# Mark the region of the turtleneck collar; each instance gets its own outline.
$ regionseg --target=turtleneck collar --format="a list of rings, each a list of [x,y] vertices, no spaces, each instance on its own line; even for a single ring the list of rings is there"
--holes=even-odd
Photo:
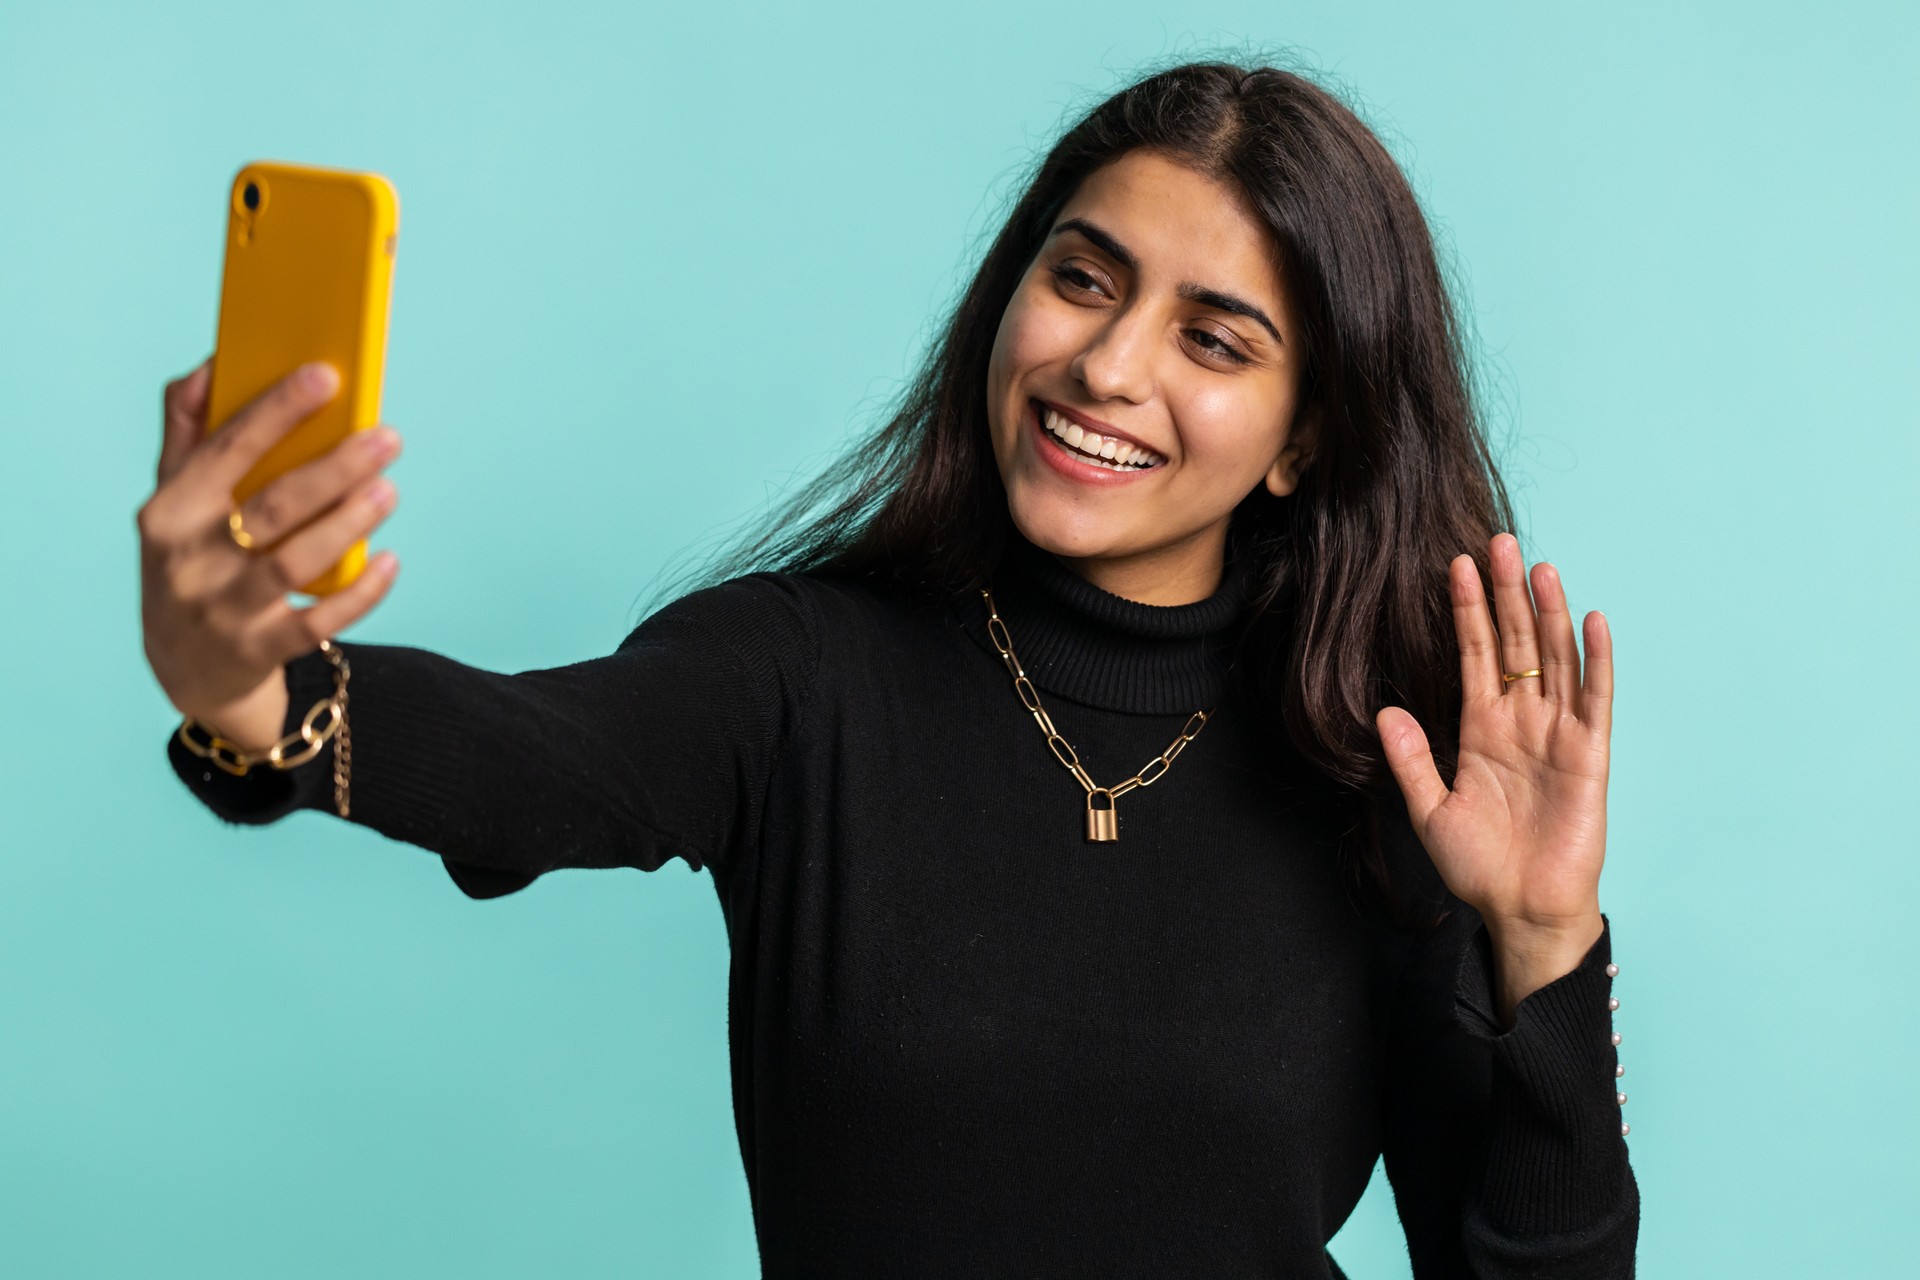
[[[1251,574],[1230,537],[1222,581],[1212,596],[1186,605],[1152,606],[1117,596],[1084,579],[1016,531],[989,585],[1013,648],[1028,676],[1040,689],[1095,707],[1142,714],[1186,713],[1215,706],[1226,689],[1232,646],[1250,605]],[[975,592],[959,603],[964,628],[997,659],[998,654],[986,629],[986,602]]]

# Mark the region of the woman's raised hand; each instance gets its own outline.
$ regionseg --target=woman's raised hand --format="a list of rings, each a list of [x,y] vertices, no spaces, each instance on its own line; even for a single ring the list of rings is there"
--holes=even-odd
[[[1599,935],[1598,883],[1604,855],[1613,675],[1611,638],[1605,617],[1597,611],[1584,615],[1585,673],[1558,571],[1544,561],[1532,566],[1532,599],[1519,543],[1503,532],[1490,541],[1490,556],[1498,623],[1497,636],[1473,558],[1462,553],[1448,566],[1463,683],[1459,763],[1451,789],[1440,778],[1424,730],[1406,709],[1386,706],[1375,719],[1389,765],[1406,799],[1413,828],[1451,892],[1478,910],[1496,936],[1532,935],[1537,953],[1551,949],[1538,942],[1555,936],[1585,939],[1571,954],[1576,956]],[[1502,675],[1537,669],[1541,674],[1507,681]]]
[[[360,618],[385,596],[398,563],[389,551],[375,557],[349,587],[297,609],[285,597],[320,575],[392,512],[396,496],[390,480],[378,474],[399,452],[399,438],[389,425],[354,433],[323,455],[270,482],[240,505],[242,527],[255,545],[243,551],[228,531],[233,489],[266,451],[334,395],[339,375],[324,363],[300,367],[275,383],[210,434],[204,433],[212,358],[165,387],[163,439],[155,491],[138,509],[144,646],[148,662],[176,710],[200,719],[245,748],[260,750],[280,737],[288,703],[282,666]]]

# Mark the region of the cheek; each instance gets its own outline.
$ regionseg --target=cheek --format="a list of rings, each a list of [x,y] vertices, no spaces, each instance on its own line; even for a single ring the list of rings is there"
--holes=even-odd
[[[1185,459],[1239,485],[1266,472],[1283,446],[1287,407],[1271,391],[1216,383],[1195,389],[1183,398],[1177,413]]]
[[[1073,358],[1080,337],[1070,309],[1045,296],[1037,296],[1029,286],[1018,290],[1004,311],[990,355],[988,369],[988,401],[989,431],[1003,472],[1016,450],[1025,399],[1030,391],[1037,390],[1032,380],[1036,371],[1061,368]]]
[[[1078,350],[1082,337],[1075,309],[1024,288],[1009,304],[996,339],[995,356],[1008,376],[1017,379],[1037,369],[1070,361]]]

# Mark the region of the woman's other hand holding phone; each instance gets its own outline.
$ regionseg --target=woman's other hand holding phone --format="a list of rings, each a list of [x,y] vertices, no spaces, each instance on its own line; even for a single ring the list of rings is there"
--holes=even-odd
[[[156,489],[138,510],[144,649],[158,682],[180,714],[197,718],[246,750],[263,750],[282,736],[289,700],[283,666],[347,627],[384,599],[398,565],[391,550],[375,556],[349,586],[298,609],[285,598],[320,575],[391,513],[397,494],[381,470],[399,454],[399,437],[389,425],[355,433],[319,457],[275,479],[240,505],[241,525],[254,546],[244,551],[229,531],[233,489],[263,454],[336,393],[339,373],[323,363],[294,369],[208,435],[205,422],[212,358],[165,387],[163,440]]]

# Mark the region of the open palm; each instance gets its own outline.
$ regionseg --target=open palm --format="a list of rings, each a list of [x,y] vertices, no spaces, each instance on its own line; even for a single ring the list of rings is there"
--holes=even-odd
[[[1450,891],[1489,918],[1552,929],[1597,916],[1598,885],[1603,858],[1612,694],[1612,650],[1606,619],[1597,611],[1585,615],[1585,677],[1563,586],[1550,563],[1533,566],[1531,599],[1519,543],[1503,532],[1489,543],[1498,634],[1472,557],[1462,554],[1448,566],[1463,685],[1459,762],[1451,789],[1436,769],[1426,734],[1409,711],[1385,706],[1375,718],[1389,765],[1405,797],[1413,827]]]

